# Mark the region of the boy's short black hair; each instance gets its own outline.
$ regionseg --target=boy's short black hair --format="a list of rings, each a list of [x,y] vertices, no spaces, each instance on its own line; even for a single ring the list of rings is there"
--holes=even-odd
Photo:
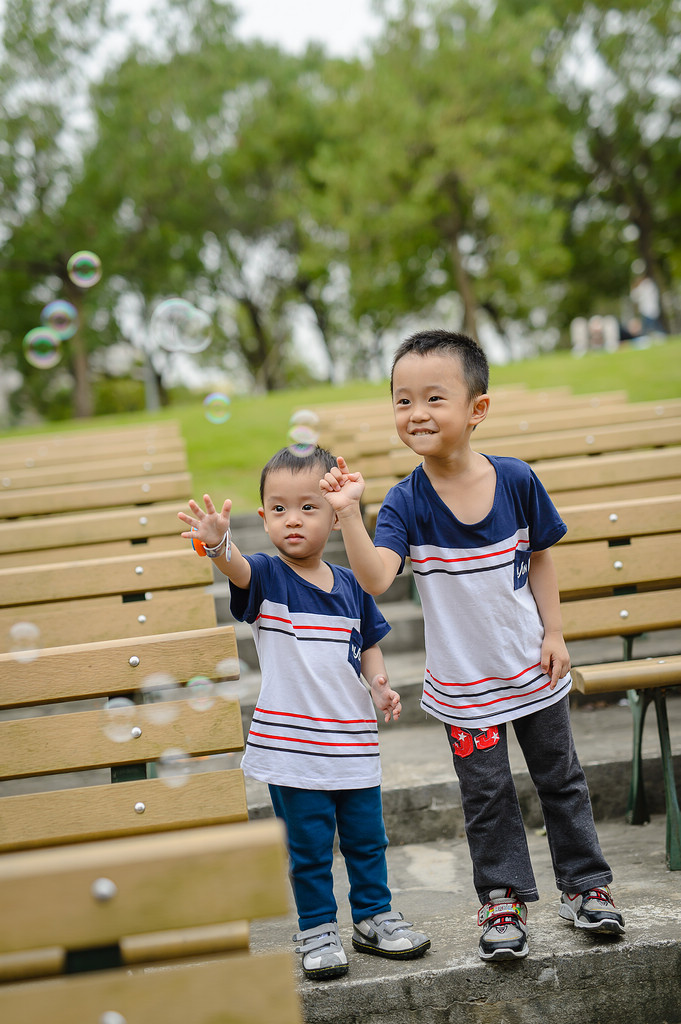
[[[441,352],[456,355],[460,358],[470,400],[487,392],[489,384],[489,366],[486,355],[480,345],[467,335],[440,329],[432,329],[413,334],[400,344],[394,356],[391,370],[390,383],[391,396],[393,392],[393,379],[395,367],[399,360],[408,354],[426,355],[431,352]]]
[[[309,454],[302,455],[295,453],[288,447],[282,448],[271,457],[262,469],[260,481],[260,495],[261,503],[264,502],[264,491],[266,479],[270,473],[284,469],[293,473],[300,472],[317,466],[321,468],[320,477],[337,465],[336,458],[326,449],[316,445]]]

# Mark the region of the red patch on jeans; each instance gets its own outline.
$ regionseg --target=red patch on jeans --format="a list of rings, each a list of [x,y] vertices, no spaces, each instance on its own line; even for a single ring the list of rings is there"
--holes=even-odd
[[[484,732],[482,732],[475,736],[474,741],[476,747],[480,750],[488,749],[498,744],[499,740],[499,730],[495,727],[490,727]]]
[[[452,747],[453,751],[456,756],[465,757],[469,756],[474,751],[475,747],[472,735],[468,732],[460,727],[452,726],[450,730],[452,741]]]

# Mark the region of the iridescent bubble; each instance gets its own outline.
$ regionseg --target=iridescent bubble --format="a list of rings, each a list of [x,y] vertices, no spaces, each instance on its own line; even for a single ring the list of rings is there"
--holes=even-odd
[[[9,633],[10,641],[9,650],[15,660],[22,663],[29,663],[35,660],[40,654],[39,640],[40,636],[39,628],[34,622],[22,621],[13,624],[10,628]]]
[[[162,753],[156,764],[157,776],[165,782],[170,788],[178,788],[185,784],[190,773],[190,759],[186,752],[178,748],[170,748]]]
[[[225,394],[218,392],[213,392],[204,398],[203,403],[205,418],[210,422],[216,424],[222,424],[228,421],[231,415],[231,405],[230,398]]]
[[[301,458],[307,456],[313,452],[318,442],[319,436],[319,418],[315,413],[309,410],[300,410],[293,414],[290,420],[288,433],[289,449],[291,453]]]
[[[61,340],[67,340],[75,334],[78,326],[78,316],[76,307],[65,300],[54,300],[46,305],[41,312],[41,323],[53,329]]]
[[[67,272],[71,281],[82,289],[87,289],[98,283],[102,275],[102,267],[100,258],[92,251],[82,250],[73,254],[67,262]]]
[[[158,672],[151,674],[143,679],[140,689],[143,701],[142,716],[145,720],[158,724],[166,724],[174,720],[178,713],[178,707],[176,703],[178,683],[174,677],[167,673]]]
[[[129,698],[119,697],[110,699],[105,706],[105,713],[103,730],[105,735],[114,742],[121,743],[132,739],[132,731],[135,721],[136,712],[138,712],[137,706]]]
[[[186,686],[186,690],[189,704],[194,710],[201,711],[207,710],[211,708],[215,701],[216,691],[214,683],[210,678],[203,676],[195,676],[187,681]]]
[[[31,329],[24,337],[23,342],[24,356],[27,362],[39,369],[49,369],[58,364],[62,355],[61,339],[55,330],[49,327],[44,326]]]
[[[164,300],[155,308],[150,321],[150,336],[154,344],[170,352],[181,351],[191,353],[197,353],[207,348],[212,341],[212,323],[209,315],[184,299],[176,297]]]

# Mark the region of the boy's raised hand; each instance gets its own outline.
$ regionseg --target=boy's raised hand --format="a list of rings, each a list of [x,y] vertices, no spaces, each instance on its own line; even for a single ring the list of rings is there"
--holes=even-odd
[[[334,510],[339,513],[352,508],[358,506],[365,487],[365,483],[360,472],[351,473],[343,457],[339,456],[337,460],[337,466],[328,472],[320,481],[320,490],[324,497]]]
[[[373,701],[377,709],[384,713],[384,718],[386,723],[390,721],[391,717],[396,722],[401,714],[401,706],[400,695],[390,687],[387,677],[379,673],[371,679],[370,690]]]
[[[188,503],[194,517],[182,512],[178,512],[178,518],[189,526],[189,530],[182,533],[181,536],[186,539],[196,538],[209,548],[216,547],[222,540],[229,528],[230,522],[230,514],[232,503],[230,499],[226,499],[220,512],[217,512],[209,494],[204,494],[203,499],[205,507],[205,513],[193,498]]]

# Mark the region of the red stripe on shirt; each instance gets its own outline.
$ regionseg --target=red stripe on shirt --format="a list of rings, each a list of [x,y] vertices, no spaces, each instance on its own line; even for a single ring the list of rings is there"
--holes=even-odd
[[[498,703],[511,700],[516,700],[520,696],[525,697],[540,692],[550,685],[551,681],[549,678],[546,683],[534,690],[530,691],[525,691],[521,694],[515,693],[504,697],[500,697],[484,703],[465,705],[453,704],[438,700],[433,694],[424,692],[424,697],[426,696],[439,705],[455,711],[483,708]]]
[[[516,551],[521,544],[528,544],[528,541],[520,539],[515,545],[508,548],[483,554],[456,558],[446,558],[439,556],[430,556],[420,559],[410,558],[412,563],[421,564],[431,561],[436,561],[446,563],[466,562],[476,560],[480,560],[510,553]]]
[[[256,618],[255,622],[261,619],[265,619],[284,623],[297,630],[309,630],[332,631],[351,634],[352,630],[346,627],[336,627],[317,625],[294,624],[292,620],[281,617],[260,613]]]
[[[360,719],[346,720],[330,718],[319,718],[287,712],[277,711],[265,709],[256,705],[255,712],[276,716],[285,717],[289,717],[308,721],[350,725],[355,724],[375,724],[375,719]]]
[[[426,674],[437,684],[444,687],[469,687],[494,681],[505,682],[509,682],[519,678],[525,674],[541,667],[541,663],[537,663],[519,672],[516,676],[506,677],[486,677],[476,680],[468,682],[444,682],[435,677],[430,670],[426,668]]]
[[[311,745],[316,745],[328,747],[378,747],[378,742],[352,743],[331,743],[323,741],[316,741],[304,738],[299,738],[287,736],[277,736],[269,734],[264,734],[250,730],[249,735],[276,741],[286,742],[288,743],[293,742]]]

